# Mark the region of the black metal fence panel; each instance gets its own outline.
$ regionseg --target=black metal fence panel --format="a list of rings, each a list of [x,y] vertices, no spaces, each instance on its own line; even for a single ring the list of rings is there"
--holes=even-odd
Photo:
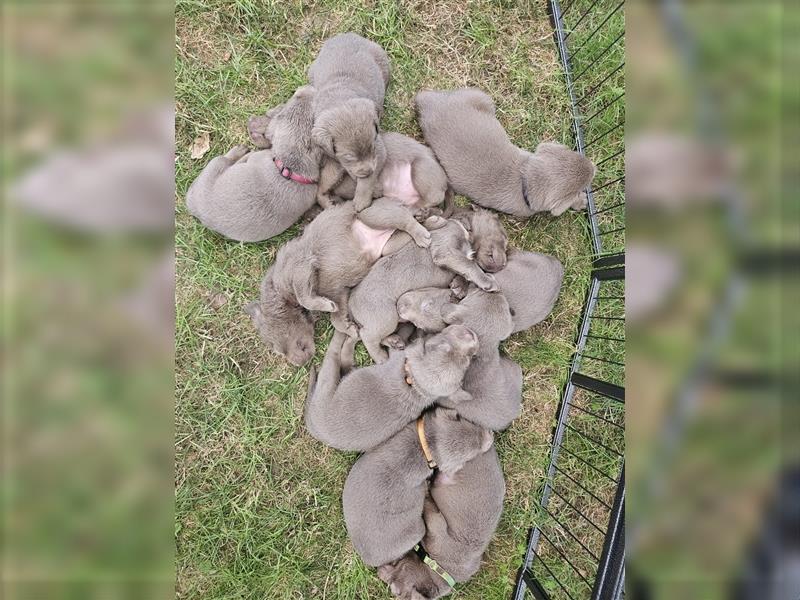
[[[562,8],[557,0],[547,0],[563,70],[566,88],[572,105],[575,148],[593,160],[598,169],[592,188],[588,191],[587,223],[592,253],[595,258],[569,376],[558,411],[547,472],[514,591],[513,599],[568,600],[620,598],[623,594],[625,533],[624,528],[625,485],[624,480],[625,353],[624,287],[625,206],[624,127],[625,120],[624,59],[624,3],[617,0],[572,0]]]

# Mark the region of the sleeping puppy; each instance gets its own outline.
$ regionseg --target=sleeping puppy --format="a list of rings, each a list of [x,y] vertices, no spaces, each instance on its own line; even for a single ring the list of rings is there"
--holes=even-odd
[[[595,174],[595,167],[590,160],[560,144],[547,142],[539,144],[534,154],[513,145],[495,115],[495,107],[489,96],[474,87],[451,91],[421,91],[415,99],[420,125],[427,143],[431,147],[444,168],[455,191],[468,197],[480,205],[521,217],[547,211],[556,217],[570,208],[584,209],[587,201],[585,191]]]
[[[431,216],[426,222],[426,226],[439,228],[431,230],[431,242],[429,248],[423,249],[408,243],[392,254],[379,259],[369,273],[353,291],[350,300],[351,315],[359,326],[359,334],[368,352],[377,364],[387,361],[387,354],[380,343],[397,329],[399,318],[396,308],[398,299],[407,291],[427,287],[444,287],[450,284],[456,273],[488,290],[497,290],[493,276],[485,274],[470,257],[472,252],[467,231],[459,222]]]
[[[551,313],[559,294],[563,278],[563,266],[557,258],[547,255],[513,249],[509,252],[507,264],[504,269],[495,275],[498,284],[509,305],[513,321],[513,333],[525,330],[542,321]]]
[[[472,246],[475,252],[475,260],[484,271],[491,273],[497,273],[505,267],[507,259],[508,237],[497,215],[487,210],[471,205],[471,208],[455,208],[450,217],[457,220],[463,224],[469,233]]]
[[[313,322],[309,311],[331,312],[331,323],[338,330],[357,338],[358,331],[349,318],[348,303],[350,288],[359,283],[380,256],[383,248],[395,228],[404,228],[422,244],[428,244],[429,232],[412,218],[407,211],[389,199],[381,198],[361,214],[373,222],[379,222],[394,228],[385,230],[372,229],[356,218],[352,205],[345,204],[332,207],[324,211],[308,225],[301,236],[291,240],[278,251],[275,262],[268,270],[261,284],[259,301],[248,304],[245,310],[251,317],[264,342],[276,352],[285,356],[293,364],[299,366],[308,361],[314,354]]]
[[[501,515],[505,490],[505,483],[496,451],[492,448],[470,460],[456,475],[438,474],[430,486],[429,495],[425,500],[423,518],[427,530],[421,544],[423,551],[457,582],[466,582],[478,571],[482,557],[497,527]],[[378,576],[390,586],[392,592],[396,597],[432,600],[449,594],[452,589],[445,579],[424,563],[413,550],[396,562],[378,567]]]
[[[382,114],[385,91],[389,81],[390,67],[388,55],[379,45],[354,33],[344,33],[327,40],[309,69],[309,81],[318,91],[314,104],[314,125],[312,136],[316,144],[350,176],[357,181],[354,202],[357,212],[370,206],[379,170],[385,157],[385,150],[378,136],[379,119]],[[324,206],[326,201],[323,197],[320,203]]]
[[[311,140],[313,121],[312,103],[315,93],[313,87],[305,86],[298,89],[288,103],[270,111],[259,124],[259,132],[271,149],[252,152],[245,146],[236,146],[226,154],[212,159],[192,184],[186,195],[187,208],[203,225],[233,240],[248,242],[261,241],[280,234],[296,222],[315,202],[321,152]],[[251,136],[255,128],[251,127]]]
[[[469,395],[460,395],[454,398],[441,399],[437,401],[440,405],[456,409],[462,417],[482,426],[497,431],[505,429],[520,414],[521,406],[522,372],[518,364],[499,354],[499,343],[511,334],[513,326],[509,305],[503,293],[487,293],[471,285],[465,298],[459,304],[446,304],[441,309],[442,320],[448,324],[461,323],[476,333],[478,337],[479,349],[465,375],[463,388]],[[414,315],[420,312],[419,307],[411,307],[403,313],[412,323]],[[424,303],[424,295],[418,294],[415,299]]]
[[[437,408],[422,415],[423,431],[419,432],[416,422],[409,423],[390,439],[361,457],[353,466],[346,480],[343,492],[343,508],[346,527],[355,549],[367,565],[377,567],[398,560],[424,537],[426,529],[422,517],[429,479],[433,472],[426,458],[421,440],[425,439],[431,457],[442,473],[452,476],[466,463],[492,446],[493,436],[491,432],[459,418],[455,411]]]
[[[385,151],[385,159],[381,161],[378,167],[378,179],[373,193],[374,197],[391,197],[410,209],[417,216],[427,216],[428,210],[441,204],[445,199],[448,188],[447,176],[430,149],[414,139],[399,133],[387,132],[379,134],[379,139]],[[332,194],[346,200],[353,199],[356,189],[356,182],[337,167],[334,161],[326,160],[321,170],[318,200],[321,205],[333,201]]]
[[[336,332],[327,351],[317,379],[310,378],[305,417],[306,426],[313,437],[334,448],[351,451],[366,451],[384,442],[441,397],[448,396],[455,405],[455,398],[462,397],[461,383],[471,360],[478,348],[475,334],[463,326],[457,325],[446,328],[440,333],[410,345],[404,352],[393,352],[389,361],[383,364],[360,368],[348,373],[342,379],[342,370],[352,364],[352,345],[341,332]]]

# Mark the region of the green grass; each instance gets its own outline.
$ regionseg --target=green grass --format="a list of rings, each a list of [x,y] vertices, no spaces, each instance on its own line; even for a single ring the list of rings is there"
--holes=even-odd
[[[258,282],[281,244],[298,233],[296,227],[265,243],[244,245],[227,241],[200,226],[185,210],[184,193],[209,158],[246,139],[246,118],[283,101],[305,80],[305,72],[324,39],[342,31],[355,31],[380,43],[390,55],[393,70],[382,127],[422,139],[410,103],[418,89],[474,85],[485,89],[496,100],[498,117],[516,144],[531,149],[543,139],[571,143],[569,107],[544,2],[384,2],[367,4],[326,0],[308,3],[219,0],[178,0],[176,10],[176,252],[177,256],[176,411],[176,526],[178,594],[179,598],[389,598],[389,591],[360,560],[347,539],[341,512],[341,487],[355,457],[328,449],[308,436],[301,422],[308,370],[292,368],[264,348],[241,308],[257,296]],[[504,514],[481,571],[469,584],[459,587],[453,598],[490,600],[508,597],[534,515],[549,453],[553,420],[574,348],[574,339],[589,279],[591,258],[585,214],[570,213],[556,219],[540,214],[526,221],[504,220],[514,246],[556,255],[566,266],[562,294],[551,316],[532,330],[514,336],[504,344],[505,351],[524,368],[523,415],[496,441],[508,483]],[[211,134],[211,152],[201,160],[189,159],[191,141],[203,131]],[[317,327],[317,359],[322,358],[331,327],[321,319]]]

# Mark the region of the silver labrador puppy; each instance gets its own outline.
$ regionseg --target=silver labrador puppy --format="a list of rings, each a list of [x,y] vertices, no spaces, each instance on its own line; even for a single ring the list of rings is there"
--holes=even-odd
[[[442,396],[457,398],[463,395],[461,384],[465,373],[478,348],[476,335],[464,326],[454,325],[425,340],[420,340],[406,348],[404,352],[393,352],[388,363],[355,369],[342,377],[342,365],[352,365],[352,345],[348,344],[345,334],[336,332],[327,351],[317,379],[310,378],[305,415],[306,426],[313,437],[334,448],[351,451],[365,451],[375,447],[388,439]]]
[[[366,564],[375,567],[398,560],[424,537],[426,531],[422,516],[431,469],[424,453],[416,422],[411,422],[383,444],[363,455],[353,466],[346,480],[343,492],[343,508],[346,527],[355,549]],[[442,473],[453,475],[474,457],[490,448],[493,442],[492,433],[458,417],[454,410],[437,408],[423,415],[424,430],[422,435],[426,441],[431,456]]]
[[[534,154],[513,145],[496,116],[492,98],[474,87],[451,91],[421,91],[415,98],[420,125],[426,140],[444,168],[455,191],[464,195],[483,206],[521,217],[528,217],[535,213],[548,211],[556,217],[570,208],[579,209],[585,208],[587,199],[584,191],[594,177],[595,168],[590,160],[560,144],[547,142],[539,144]]]
[[[327,156],[335,160],[357,183],[354,201],[357,211],[362,210],[370,205],[379,167],[380,153],[386,154],[378,137],[379,119],[383,112],[383,102],[390,75],[390,62],[387,54],[379,45],[354,33],[343,33],[327,40],[308,70],[309,81],[318,91],[314,103],[314,128],[312,134],[314,140]]]
[[[424,505],[423,519],[426,527],[426,534],[422,541],[423,550],[458,583],[467,581],[478,571],[482,557],[496,529],[502,512],[505,484],[497,453],[494,447],[470,460],[456,475],[440,474],[434,479]],[[378,576],[389,585],[393,594],[400,598],[419,600],[434,600],[450,593],[453,589],[442,577],[422,562],[418,554],[412,550],[396,562],[378,567]]]
[[[251,152],[246,146],[236,146],[226,154],[212,159],[192,184],[186,195],[187,208],[203,225],[233,240],[248,242],[261,241],[280,234],[296,222],[315,202],[322,153],[311,140],[313,121],[312,103],[315,93],[313,87],[305,86],[298,89],[290,100],[278,110],[269,111],[269,124],[262,123],[265,134],[269,131],[271,149]]]
[[[561,262],[555,257],[543,254],[512,249],[509,253],[505,269],[494,275],[509,305],[513,321],[513,333],[525,330],[542,321],[550,314],[558,298],[562,283],[564,271]]]

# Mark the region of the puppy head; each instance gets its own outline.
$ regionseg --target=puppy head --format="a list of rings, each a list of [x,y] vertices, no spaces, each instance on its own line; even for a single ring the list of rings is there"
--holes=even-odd
[[[276,353],[284,356],[293,366],[300,366],[306,363],[313,357],[315,350],[313,320],[310,313],[294,302],[282,298],[275,291],[270,281],[262,287],[262,297],[260,301],[248,304],[244,309],[250,316],[264,343]]]
[[[507,236],[498,216],[493,212],[473,206],[460,220],[468,230],[470,234],[471,245],[475,253],[475,260],[484,271],[495,274],[506,266],[508,241]]]
[[[596,173],[596,167],[589,159],[561,144],[550,142],[540,143],[534,155],[536,164],[529,160],[523,170],[529,185],[528,190],[533,190],[542,185],[541,173],[547,173],[547,185],[550,189],[544,190],[545,206],[533,207],[542,210],[549,210],[553,216],[559,216],[570,208],[578,210],[585,208],[587,201],[585,190],[590,184]]]
[[[487,451],[493,444],[493,432],[461,418],[456,410],[448,408],[438,407],[426,415],[425,430],[433,457],[436,461],[441,472],[449,476],[457,472],[468,462],[480,454]]]
[[[477,334],[484,344],[492,344],[508,338],[514,330],[514,322],[509,304],[503,293],[487,293],[473,285],[471,285],[465,298],[457,304],[448,304],[442,308],[442,316],[445,322],[449,324],[461,323]]]
[[[342,105],[323,111],[316,119],[312,133],[313,140],[326,154],[336,159],[350,176],[355,179],[371,176],[377,167],[377,160],[376,144],[379,131],[378,123],[379,119],[374,103],[365,99],[357,98],[348,101]]]
[[[443,330],[447,326],[442,317],[442,307],[450,302],[451,294],[450,289],[432,288],[423,288],[418,290],[413,290],[405,293],[397,300],[397,310],[401,320],[406,321],[425,331],[436,332]]]
[[[460,389],[465,373],[478,349],[478,339],[476,334],[463,325],[450,325],[440,333],[415,343],[406,350],[406,355],[413,380],[418,389],[432,397],[450,396]]]
[[[312,104],[316,91],[314,87],[306,85],[298,88],[290,99],[274,117],[267,130],[271,135],[271,143],[274,156],[280,158],[290,169],[300,171],[303,175],[315,176],[321,157],[321,151],[313,141],[312,134],[314,121]],[[315,168],[310,170],[312,164]]]
[[[452,590],[445,580],[423,563],[415,552],[411,551],[395,562],[378,567],[378,577],[390,586],[391,591],[394,596],[403,600],[434,600],[449,594]]]

